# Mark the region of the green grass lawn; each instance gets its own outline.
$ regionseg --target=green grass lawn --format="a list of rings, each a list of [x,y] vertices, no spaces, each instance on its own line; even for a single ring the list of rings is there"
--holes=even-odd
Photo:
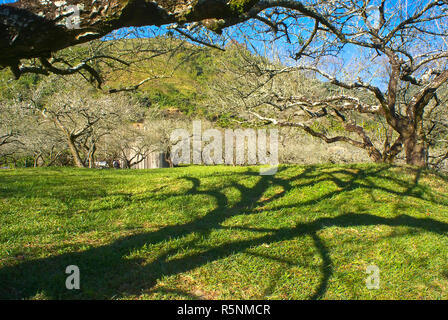
[[[186,167],[156,170],[25,169],[0,171],[0,299],[330,299],[448,299],[448,178],[428,172],[394,166],[360,165],[322,166],[283,166],[275,176],[259,176],[257,167]],[[81,270],[81,290],[65,289],[65,267],[76,264]],[[366,289],[366,268],[370,264],[380,268],[380,290]]]

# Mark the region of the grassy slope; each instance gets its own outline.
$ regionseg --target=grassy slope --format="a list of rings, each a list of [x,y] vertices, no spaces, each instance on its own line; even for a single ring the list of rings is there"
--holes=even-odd
[[[256,168],[224,167],[196,167],[141,171],[109,171],[66,169],[31,169],[0,172],[0,298],[122,298],[167,299],[193,298],[298,299],[320,298],[327,299],[391,298],[395,299],[448,298],[448,179],[412,169],[371,165],[283,167],[275,177],[260,177]],[[81,291],[65,290],[65,267],[71,264],[79,265],[81,272]],[[381,270],[381,290],[368,290],[365,285],[366,266],[376,264]]]

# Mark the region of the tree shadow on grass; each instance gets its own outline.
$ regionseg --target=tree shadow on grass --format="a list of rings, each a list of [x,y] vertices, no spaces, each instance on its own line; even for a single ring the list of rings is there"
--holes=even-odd
[[[437,234],[447,234],[448,224],[430,218],[420,219],[406,215],[387,218],[354,212],[333,217],[319,218],[307,223],[300,223],[293,227],[276,229],[264,228],[234,227],[261,235],[253,238],[228,242],[223,244],[204,248],[200,245],[200,253],[186,255],[181,253],[184,247],[196,247],[196,237],[184,242],[179,246],[168,250],[149,259],[131,258],[134,250],[173,239],[196,235],[207,238],[213,230],[227,228],[222,225],[227,219],[242,214],[252,213],[254,209],[281,198],[290,190],[297,187],[311,186],[317,183],[330,180],[339,187],[338,191],[330,191],[318,197],[295,206],[295,209],[330,198],[337,194],[363,187],[366,191],[379,190],[401,197],[410,196],[421,197],[421,193],[415,192],[421,173],[416,171],[414,182],[403,192],[376,185],[365,177],[379,177],[390,168],[385,166],[374,169],[360,169],[356,172],[344,169],[332,172],[321,178],[315,167],[307,167],[299,174],[288,179],[275,176],[260,176],[254,187],[249,188],[238,182],[231,183],[242,195],[241,200],[231,206],[222,189],[216,188],[201,190],[201,181],[194,177],[182,177],[193,185],[186,194],[211,196],[216,200],[216,208],[204,216],[183,224],[166,226],[156,231],[142,233],[121,238],[109,244],[79,252],[72,252],[46,258],[27,261],[0,269],[0,299],[25,299],[41,294],[53,299],[107,299],[142,293],[142,291],[151,289],[162,278],[187,272],[210,262],[222,259],[256,246],[290,240],[303,236],[310,236],[322,259],[320,281],[309,299],[320,299],[324,297],[333,271],[333,263],[328,249],[318,234],[321,229],[333,226],[342,228],[358,226],[371,226],[380,225],[413,227]],[[65,280],[67,276],[64,272],[68,265],[77,265],[81,271],[81,290],[70,291],[65,288]],[[267,200],[262,197],[271,186],[280,186],[283,190]],[[335,176],[339,173],[350,177],[349,181],[344,181]],[[248,171],[241,176],[258,176],[258,173]],[[195,298],[194,295],[184,293],[185,298]],[[366,183],[357,182],[360,178]],[[302,183],[306,178],[311,181]]]

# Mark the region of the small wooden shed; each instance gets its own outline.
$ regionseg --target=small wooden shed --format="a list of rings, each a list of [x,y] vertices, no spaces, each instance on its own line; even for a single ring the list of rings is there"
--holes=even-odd
[[[131,167],[131,169],[149,169],[162,168],[166,168],[170,167],[169,163],[167,160],[167,153],[163,152],[152,152],[143,160],[136,164]],[[139,160],[142,158],[138,159]]]

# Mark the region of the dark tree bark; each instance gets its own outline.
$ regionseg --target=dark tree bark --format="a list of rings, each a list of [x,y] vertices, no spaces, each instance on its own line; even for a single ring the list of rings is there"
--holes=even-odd
[[[65,137],[71,154],[72,154],[75,165],[80,168],[84,168],[86,166],[85,165],[82,160],[78,149],[76,145],[76,137],[71,133],[67,130],[60,120],[56,117],[52,119],[52,120],[60,129],[63,133]]]
[[[89,148],[88,153],[88,160],[89,168],[95,168],[95,159],[96,147],[96,143],[94,142],[92,142]]]
[[[23,0],[0,6],[0,66],[10,66],[17,73],[20,59],[33,58],[49,58],[53,52],[81,43],[100,38],[114,30],[125,27],[137,26],[159,26],[172,23],[184,23],[202,21],[208,28],[218,31],[223,27],[248,19],[246,12],[259,1],[249,0],[207,0],[203,1],[171,0],[148,1],[142,0],[76,0],[56,1]],[[73,14],[74,6],[79,10],[80,21],[79,28],[74,28],[74,24],[67,26],[66,19]]]
[[[79,152],[75,144],[74,138],[70,135],[67,135],[67,143],[69,147],[69,149],[72,155],[76,166],[80,168],[84,168],[85,166],[79,154]]]

